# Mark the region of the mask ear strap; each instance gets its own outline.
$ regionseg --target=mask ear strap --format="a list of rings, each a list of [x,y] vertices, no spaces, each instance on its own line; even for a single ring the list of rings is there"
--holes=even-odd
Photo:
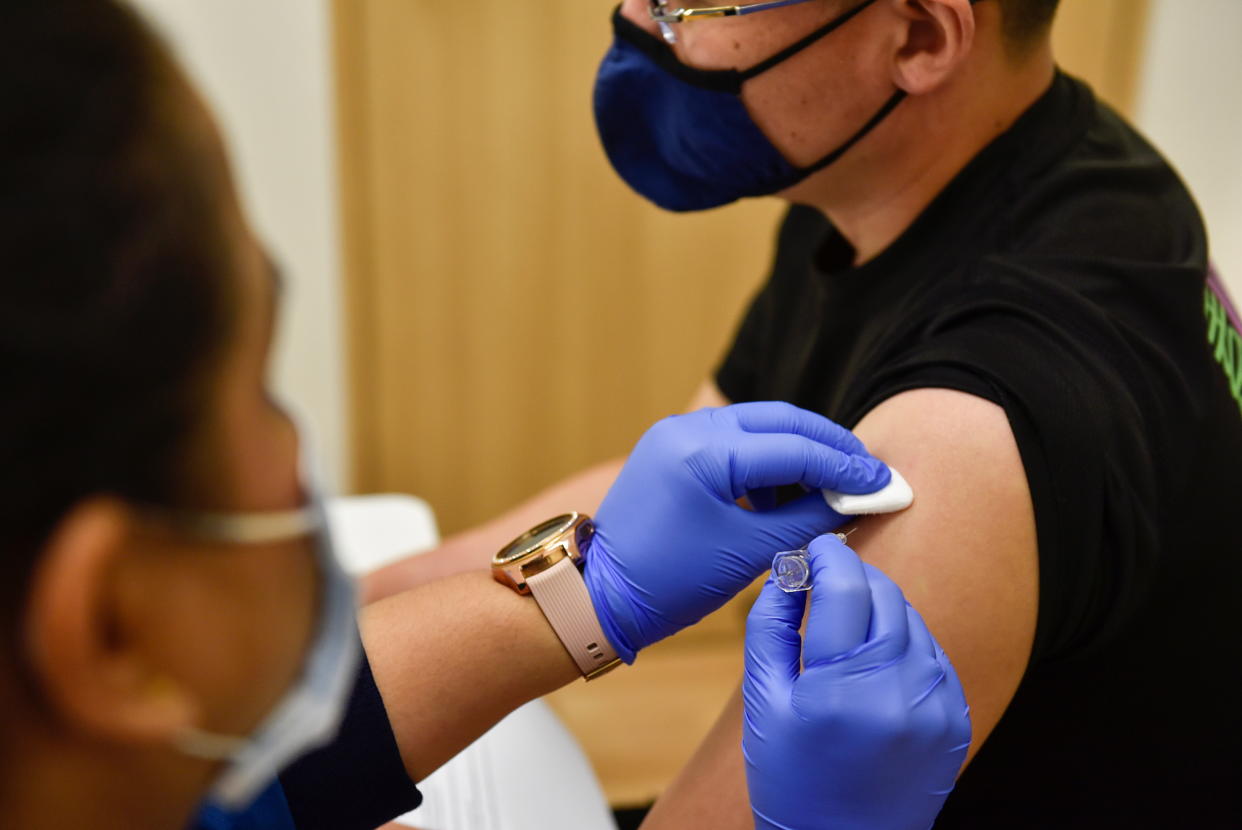
[[[875,2],[875,0],[866,0],[854,8],[835,18],[795,43],[749,69],[739,72],[738,76],[741,82],[749,80],[769,70],[775,66],[787,60],[829,34],[850,20]],[[969,0],[972,6],[981,0]]]
[[[906,91],[898,89],[869,121],[841,146],[811,166],[799,169],[800,181],[834,163],[879,125],[909,95]],[[845,15],[832,21],[825,27],[781,53],[742,74],[751,77],[788,58],[790,54],[796,52],[836,28],[873,2],[875,0],[868,0]],[[972,6],[981,0],[969,0]]]
[[[809,167],[800,169],[799,173],[804,178],[834,163],[860,141],[885,119],[907,96],[906,91],[898,89],[881,108],[867,123],[842,145],[827,156]]]
[[[187,727],[175,737],[174,744],[178,751],[189,757],[212,761],[230,761],[250,744],[247,738],[216,733],[194,727]]]
[[[866,0],[850,10],[831,20],[803,38],[752,67],[739,73],[740,80],[744,82],[764,73],[779,64],[784,62],[834,31],[852,19],[862,11],[872,5],[877,0]]]
[[[235,513],[201,512],[175,509],[151,508],[146,510],[150,519],[173,527],[200,541],[244,545],[282,542],[311,536],[322,528],[322,518],[312,505],[290,510]]]

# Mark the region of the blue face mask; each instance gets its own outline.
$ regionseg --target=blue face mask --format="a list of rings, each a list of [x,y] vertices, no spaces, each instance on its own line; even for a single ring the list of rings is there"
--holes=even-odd
[[[899,89],[872,118],[846,142],[809,167],[796,167],[787,161],[754,122],[740,97],[744,83],[793,57],[843,25],[876,0],[866,0],[775,55],[747,70],[698,70],[683,63],[663,40],[645,31],[616,11],[613,17],[614,43],[598,71],[594,99],[597,127],[604,148],[615,170],[635,191],[661,207],[674,211],[695,211],[721,206],[745,197],[770,195],[792,186],[836,161],[871,131],[902,101],[906,94]]]

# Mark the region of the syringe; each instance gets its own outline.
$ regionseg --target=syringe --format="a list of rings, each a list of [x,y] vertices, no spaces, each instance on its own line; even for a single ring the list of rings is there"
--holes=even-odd
[[[787,593],[801,592],[810,590],[812,586],[811,564],[809,554],[805,548],[794,551],[786,551],[778,553],[774,556],[772,568],[773,581],[779,588]],[[838,533],[834,534],[842,543],[846,543],[848,538],[857,528],[853,528],[846,533]]]

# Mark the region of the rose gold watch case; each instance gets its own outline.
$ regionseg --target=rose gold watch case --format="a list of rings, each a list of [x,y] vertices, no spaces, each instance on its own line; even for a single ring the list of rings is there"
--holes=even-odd
[[[594,532],[594,525],[589,517],[575,512],[553,518],[533,528],[515,539],[499,551],[492,559],[492,576],[499,582],[524,595],[531,593],[526,579],[550,568],[567,557],[581,568],[583,550]]]

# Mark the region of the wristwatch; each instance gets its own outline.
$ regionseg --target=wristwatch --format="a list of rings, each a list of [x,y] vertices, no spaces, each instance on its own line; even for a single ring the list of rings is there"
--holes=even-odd
[[[518,537],[499,551],[492,559],[493,578],[521,594],[532,595],[555,632],[588,681],[599,677],[616,667],[621,661],[603,632],[581,572],[584,548],[594,532],[594,526],[589,517],[578,513],[570,513],[545,521]]]

